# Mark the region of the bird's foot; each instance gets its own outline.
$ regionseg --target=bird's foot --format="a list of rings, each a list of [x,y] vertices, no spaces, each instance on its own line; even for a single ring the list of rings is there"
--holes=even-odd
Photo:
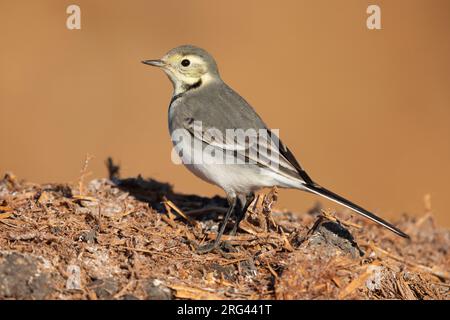
[[[218,248],[219,252],[222,256],[223,258],[228,259],[235,259],[235,255],[232,253],[235,253],[239,251],[240,250],[238,250],[228,242],[226,241],[224,241]]]
[[[199,254],[205,254],[214,251],[218,246],[219,245],[214,242],[212,243],[208,243],[204,245],[200,246],[198,246],[197,250],[196,248],[196,252]]]
[[[234,252],[238,252],[238,250],[229,242],[225,241],[221,244],[220,249],[222,251],[226,250],[224,251],[232,253]]]
[[[205,254],[213,251],[217,249],[223,254],[234,252],[235,252],[239,251],[228,242],[226,241],[225,241],[220,244],[214,243],[216,242],[210,243],[208,243],[204,245],[200,246],[197,247],[196,252],[199,254]]]

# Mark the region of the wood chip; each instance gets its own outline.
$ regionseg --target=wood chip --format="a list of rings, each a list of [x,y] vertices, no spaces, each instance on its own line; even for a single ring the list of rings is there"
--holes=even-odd
[[[352,281],[339,293],[338,297],[339,299],[343,299],[350,295],[351,294],[356,290],[361,287],[370,276],[373,272],[374,268],[369,268],[369,266],[367,266],[365,270],[365,271]]]
[[[440,270],[436,268],[432,268],[416,263],[407,260],[403,258],[393,254],[376,246],[372,243],[369,244],[369,245],[371,249],[379,254],[381,254],[391,258],[405,264],[422,271],[428,273],[429,273],[441,279],[450,280],[450,273],[444,270]]]
[[[196,225],[197,227],[198,222],[194,220],[190,217],[188,216],[171,201],[166,199],[164,202],[168,206],[172,209],[179,215],[183,218],[191,225],[195,227]]]
[[[182,299],[203,300],[223,300],[223,297],[205,289],[202,289],[189,286],[182,285],[178,285],[172,284],[174,285],[168,285],[168,287],[175,291],[175,296],[178,298]]]
[[[5,219],[10,217],[14,214],[11,212],[6,212],[4,213],[0,213],[0,219]]]

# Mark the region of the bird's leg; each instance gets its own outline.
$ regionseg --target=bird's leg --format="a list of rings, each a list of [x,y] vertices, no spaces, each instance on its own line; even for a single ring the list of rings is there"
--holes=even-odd
[[[236,233],[240,223],[243,219],[249,207],[255,198],[255,194],[253,192],[246,195],[246,197],[245,205],[243,205],[242,210],[236,212],[236,220],[232,230],[230,233],[230,235],[234,236]]]
[[[224,231],[232,212],[234,211],[236,206],[237,200],[236,196],[235,196],[229,199],[229,208],[225,216],[221,226],[213,243],[209,243],[198,248],[197,249],[197,253],[207,253],[217,248],[220,243],[220,240],[224,232]]]

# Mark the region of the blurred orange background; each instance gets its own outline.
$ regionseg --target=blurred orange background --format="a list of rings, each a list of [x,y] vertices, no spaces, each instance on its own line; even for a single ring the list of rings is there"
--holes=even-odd
[[[249,101],[272,128],[279,128],[281,137],[316,181],[385,217],[397,219],[403,212],[419,215],[424,213],[424,195],[431,194],[433,212],[441,225],[449,226],[450,141],[450,2],[446,0],[346,1],[311,0],[305,1],[210,1],[206,0],[178,1],[47,0],[31,1],[0,0],[0,174],[10,170],[21,178],[37,182],[77,181],[86,153],[94,156],[89,167],[95,177],[106,177],[104,161],[110,155],[122,165],[122,176],[141,175],[172,183],[178,192],[211,195],[223,192],[198,179],[183,167],[174,165],[170,158],[171,145],[167,127],[167,109],[173,87],[161,71],[140,64],[143,59],[159,58],[172,47],[188,43],[204,47],[216,57],[223,79]],[[282,190],[278,206],[300,211],[310,208],[319,198],[298,191]],[[366,29],[367,8],[370,3],[381,6],[382,31]],[[68,30],[66,8],[74,3],[81,7],[81,30]],[[336,207],[324,200],[325,207]]]

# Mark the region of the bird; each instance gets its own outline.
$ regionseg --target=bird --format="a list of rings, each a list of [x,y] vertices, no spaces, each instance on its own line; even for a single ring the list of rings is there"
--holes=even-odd
[[[314,181],[296,159],[291,151],[265,123],[250,104],[234,90],[222,80],[216,61],[205,49],[192,45],[182,45],[168,51],[161,59],[143,60],[142,63],[162,69],[173,85],[173,93],[169,104],[168,117],[168,125],[175,151],[185,166],[198,177],[223,189],[226,195],[229,206],[214,240],[196,249],[200,253],[208,253],[220,247],[221,238],[230,219],[234,213],[235,221],[230,235],[236,235],[239,224],[244,217],[249,206],[255,198],[255,192],[266,187],[275,187],[296,189],[324,197],[354,211],[404,238],[410,238],[407,234],[391,224],[360,206],[329,190]],[[227,134],[234,131],[251,133],[243,140]],[[216,161],[226,154],[231,161]]]

